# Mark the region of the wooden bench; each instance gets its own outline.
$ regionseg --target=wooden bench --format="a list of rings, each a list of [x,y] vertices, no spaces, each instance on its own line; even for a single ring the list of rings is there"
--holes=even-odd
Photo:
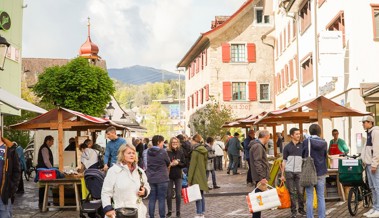
[[[42,212],[43,212],[47,211],[47,208],[76,208],[77,211],[80,211],[79,194],[78,185],[82,184],[80,178],[61,178],[63,179],[47,180],[39,180],[39,182],[41,186],[45,186],[44,196],[42,208]],[[61,185],[71,185],[74,187],[75,193],[75,197],[76,205],[74,206],[67,206],[63,205],[55,206],[49,206],[48,203],[48,192],[50,187],[53,186],[59,186]]]

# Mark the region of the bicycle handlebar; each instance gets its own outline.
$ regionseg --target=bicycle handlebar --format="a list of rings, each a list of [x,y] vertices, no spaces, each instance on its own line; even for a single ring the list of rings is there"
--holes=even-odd
[[[361,156],[361,153],[356,154],[352,155],[348,155],[346,152],[345,154],[341,154],[338,156],[343,157],[344,157],[356,159]]]

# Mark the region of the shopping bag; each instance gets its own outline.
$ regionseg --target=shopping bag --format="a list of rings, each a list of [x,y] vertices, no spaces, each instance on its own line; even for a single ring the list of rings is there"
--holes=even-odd
[[[276,187],[277,192],[281,203],[281,205],[277,208],[281,209],[290,208],[291,206],[290,194],[283,181],[282,181],[280,185],[281,186]]]
[[[182,194],[183,200],[185,204],[190,202],[195,201],[202,199],[199,186],[198,184],[195,184],[190,186],[186,188],[183,188],[182,190]]]
[[[276,189],[269,185],[267,186],[271,188],[263,192],[259,192],[255,193],[256,189],[256,188],[250,193],[246,196],[247,203],[249,208],[250,213],[257,212],[277,207],[281,205],[278,194]]]
[[[318,205],[317,198],[317,193],[315,187],[313,190],[313,208],[316,209],[317,209]],[[304,199],[308,199],[306,197],[306,192],[304,192]]]

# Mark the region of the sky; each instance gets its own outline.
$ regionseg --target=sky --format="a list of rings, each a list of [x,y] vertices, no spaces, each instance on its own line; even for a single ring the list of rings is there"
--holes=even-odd
[[[78,54],[80,46],[86,41],[88,17],[90,17],[92,42],[99,46],[99,55],[106,60],[108,68],[121,68],[136,65],[142,65],[171,71],[175,71],[177,63],[179,62],[201,34],[210,30],[211,21],[218,15],[232,15],[246,0],[53,0],[24,0],[25,7],[23,17],[23,57],[44,58],[75,58]]]

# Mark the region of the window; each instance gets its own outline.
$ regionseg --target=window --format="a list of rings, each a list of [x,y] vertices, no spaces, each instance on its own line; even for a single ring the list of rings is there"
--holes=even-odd
[[[305,57],[301,63],[302,82],[303,87],[304,86],[309,83],[313,80],[313,66],[312,55],[311,54],[306,57],[306,59]]]
[[[262,101],[270,101],[270,88],[269,84],[260,84],[259,87],[260,92],[259,96],[259,100]]]
[[[231,62],[246,62],[246,45],[244,44],[232,44],[231,47]]]
[[[233,82],[232,85],[232,100],[246,100],[246,83],[244,82]]]
[[[379,40],[379,4],[371,4],[372,9],[373,25],[373,32],[374,38],[375,40]]]
[[[299,27],[301,28],[300,31],[302,33],[304,33],[306,29],[310,26],[311,22],[311,10],[310,1],[306,1],[306,2],[299,12],[301,26]]]
[[[259,24],[269,24],[270,22],[270,16],[268,15],[264,15],[264,12],[262,7],[256,7],[255,10],[255,15],[256,23]]]
[[[345,47],[345,31],[344,16],[344,12],[342,11],[340,11],[326,27],[327,30],[330,31],[341,31],[342,33],[343,46]]]

